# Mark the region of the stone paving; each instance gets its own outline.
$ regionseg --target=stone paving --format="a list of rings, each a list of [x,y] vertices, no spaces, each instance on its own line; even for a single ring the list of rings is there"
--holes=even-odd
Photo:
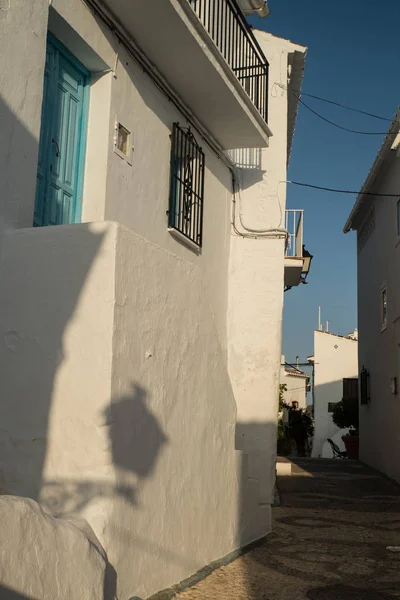
[[[400,597],[400,553],[388,551],[386,546],[400,546],[400,487],[355,461],[296,459],[292,476],[280,478],[278,483],[282,505],[273,509],[274,530],[267,542],[226,566],[220,568],[198,584],[175,597],[180,600],[392,600]]]

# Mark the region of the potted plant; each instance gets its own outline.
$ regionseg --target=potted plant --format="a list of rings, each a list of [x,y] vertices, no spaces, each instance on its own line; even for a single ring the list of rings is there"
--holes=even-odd
[[[288,456],[291,454],[292,444],[292,440],[289,435],[288,426],[281,418],[278,422],[277,439],[277,452],[278,456]]]
[[[344,398],[339,402],[337,403],[332,414],[333,421],[340,429],[349,428],[348,434],[341,436],[346,448],[348,458],[357,460],[359,456],[359,413],[358,398]]]

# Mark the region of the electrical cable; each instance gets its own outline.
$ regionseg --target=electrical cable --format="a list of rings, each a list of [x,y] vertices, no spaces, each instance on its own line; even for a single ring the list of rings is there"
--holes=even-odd
[[[312,363],[309,362],[305,363],[297,363],[299,364],[295,366],[295,365],[291,363],[285,362],[286,363],[281,363],[281,366],[288,366],[298,370],[299,372],[303,372],[299,369],[296,368],[302,366],[308,366],[306,367],[312,366]]]
[[[393,119],[381,116],[371,113],[334,101],[311,94],[303,92],[300,95],[305,96],[327,103],[346,109],[350,111],[362,114],[370,117],[389,122],[392,122]]]
[[[328,119],[313,109],[308,105],[294,92],[292,92],[294,96],[298,101],[300,103],[306,108],[313,114],[325,122],[341,130],[351,133],[361,135],[393,135],[397,136],[398,132],[389,133],[385,132],[369,132],[356,130],[342,126],[335,122]]]
[[[258,239],[263,238],[268,239],[284,239],[287,245],[289,235],[287,230],[280,227],[283,218],[282,209],[279,199],[279,194],[277,198],[280,211],[280,222],[278,227],[263,229],[255,229],[248,227],[244,224],[242,212],[240,204],[241,200],[240,187],[241,183],[240,182],[239,172],[237,168],[231,168],[233,197],[232,204],[232,215],[231,222],[233,230],[237,236],[245,238]],[[239,230],[236,225],[236,213],[237,195],[239,199],[239,219],[241,227],[244,229],[244,232]],[[284,180],[277,183],[279,184],[284,183]]]
[[[278,237],[286,238],[287,240],[288,233],[286,229],[281,227],[282,223],[283,215],[282,208],[279,199],[279,194],[277,194],[277,200],[280,213],[280,218],[278,226],[276,227],[264,229],[257,229],[249,227],[244,223],[242,207],[242,199],[240,191],[241,187],[243,187],[243,176],[240,182],[240,177],[239,170],[235,169],[236,172],[234,177],[237,184],[237,191],[239,199],[239,218],[240,224],[244,231],[253,234],[262,235]],[[278,182],[278,186],[283,182]]]
[[[306,384],[304,384],[304,386],[293,388],[286,390],[285,394],[287,394],[291,392],[298,391],[302,391],[302,390],[306,391],[305,388],[306,388]]]
[[[289,180],[285,182],[288,183],[299,186],[304,187],[325,191],[337,193],[347,194],[364,195],[378,197],[389,197],[400,198],[400,193],[396,194],[378,193],[358,191],[353,191],[341,189],[337,189],[300,182]]]
[[[344,104],[338,102],[301,91],[301,93],[297,94],[292,89],[292,94],[299,99],[299,94],[301,96],[305,96],[327,103],[346,109],[350,111],[358,113],[374,118],[388,122],[392,122],[393,118],[384,117],[376,114],[372,113]],[[288,87],[279,82],[276,82],[273,84],[287,91],[290,89]]]

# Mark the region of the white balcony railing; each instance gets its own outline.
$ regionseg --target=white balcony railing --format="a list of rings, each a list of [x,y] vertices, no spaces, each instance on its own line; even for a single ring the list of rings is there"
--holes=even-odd
[[[303,258],[303,224],[304,210],[290,209],[285,211],[285,228],[288,232],[287,245],[285,255],[289,258]]]

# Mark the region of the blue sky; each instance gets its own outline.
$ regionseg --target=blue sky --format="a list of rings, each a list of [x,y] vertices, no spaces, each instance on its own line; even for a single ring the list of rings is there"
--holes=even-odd
[[[399,46],[400,2],[396,0],[341,0],[329,3],[322,0],[269,0],[271,14],[267,19],[251,18],[250,22],[254,26],[308,47],[303,87],[303,91],[387,117],[392,118],[400,101],[400,73]],[[305,212],[305,245],[314,256],[308,285],[295,288],[285,293],[283,337],[283,353],[290,362],[298,355],[302,361],[313,352],[313,331],[318,325],[318,306],[322,306],[322,319],[330,322],[330,331],[341,334],[350,333],[357,324],[356,291],[356,241],[354,232],[344,235],[342,229],[356,197],[288,186],[287,208],[303,208]],[[300,106],[288,179],[341,189],[359,190],[369,170],[383,139],[383,135],[363,136],[341,131],[323,122]],[[377,120],[308,98],[304,96],[303,100],[324,116],[344,126],[364,131],[385,132],[391,123]]]

